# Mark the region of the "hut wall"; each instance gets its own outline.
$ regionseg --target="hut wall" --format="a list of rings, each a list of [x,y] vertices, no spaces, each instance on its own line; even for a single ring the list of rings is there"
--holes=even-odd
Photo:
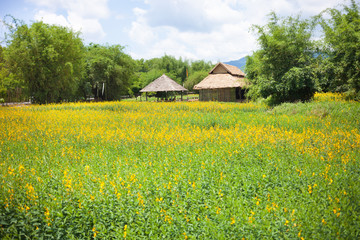
[[[208,90],[199,90],[199,100],[202,101],[207,101],[206,95],[206,91]]]
[[[235,102],[236,100],[236,89],[234,88],[221,88],[219,89],[203,89],[199,91],[199,100],[202,101],[211,101],[230,102]]]
[[[218,96],[217,101],[226,102],[235,102],[236,100],[236,93],[235,88],[220,88],[222,89],[217,89],[218,93]]]
[[[199,90],[199,100],[201,101],[205,101],[204,98],[205,100],[204,94],[205,96],[205,90]]]
[[[231,88],[230,91],[230,102],[236,102],[236,88]]]
[[[218,96],[217,91],[216,89],[204,89],[199,91],[199,100],[202,101],[216,101],[218,100]]]

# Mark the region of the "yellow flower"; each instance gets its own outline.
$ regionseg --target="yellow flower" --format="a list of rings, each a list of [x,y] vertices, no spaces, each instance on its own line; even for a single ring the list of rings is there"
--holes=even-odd
[[[221,208],[217,207],[215,208],[217,209],[216,213],[219,214],[221,210]]]
[[[312,192],[312,188],[311,185],[308,185],[308,191],[311,195]]]
[[[125,225],[124,228],[124,235],[123,235],[125,239],[127,235],[127,225]]]

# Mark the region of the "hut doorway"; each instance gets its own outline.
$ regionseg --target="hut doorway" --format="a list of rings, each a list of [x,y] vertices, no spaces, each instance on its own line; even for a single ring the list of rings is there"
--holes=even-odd
[[[245,100],[245,89],[238,87],[237,87],[235,91],[236,93],[236,100],[239,101]]]
[[[236,94],[236,100],[241,100],[241,88],[240,87],[236,87],[236,92],[235,90]]]

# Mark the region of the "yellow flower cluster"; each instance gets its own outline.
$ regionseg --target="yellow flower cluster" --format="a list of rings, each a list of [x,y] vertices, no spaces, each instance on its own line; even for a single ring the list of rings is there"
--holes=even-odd
[[[323,102],[340,101],[345,101],[345,95],[341,93],[334,93],[328,92],[326,93],[315,93],[314,97],[314,101],[319,102]]]
[[[355,123],[337,120],[332,116],[326,117],[313,114],[276,114],[264,105],[253,103],[238,104],[209,102],[173,103],[105,102],[101,103],[72,103],[59,105],[34,106],[19,108],[0,108],[0,195],[1,210],[12,208],[22,213],[27,213],[38,207],[47,226],[55,228],[53,218],[62,216],[63,204],[69,204],[74,214],[93,214],[91,209],[108,209],[113,206],[104,216],[120,213],[124,222],[118,230],[123,238],[132,238],[133,231],[142,232],[135,224],[150,220],[165,232],[176,228],[185,239],[192,238],[193,229],[209,229],[219,226],[226,232],[238,224],[249,225],[243,229],[260,228],[264,229],[279,228],[274,232],[281,232],[284,228],[291,234],[283,238],[305,237],[311,235],[306,221],[313,221],[326,226],[339,224],[347,215],[345,206],[356,190],[343,179],[351,179],[358,164],[360,144],[360,132]],[[315,94],[315,101],[343,101],[341,94]],[[103,225],[91,222],[88,236],[101,238]],[[318,201],[325,206],[314,218],[306,216],[316,208]],[[212,237],[227,238],[220,234]],[[308,200],[309,208],[304,203],[304,199]]]

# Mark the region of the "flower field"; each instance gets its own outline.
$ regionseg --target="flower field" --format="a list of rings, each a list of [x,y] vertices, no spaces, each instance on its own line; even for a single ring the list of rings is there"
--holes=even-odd
[[[174,102],[166,103],[136,102],[73,103],[58,105],[0,108],[0,239],[9,239],[193,239],[359,239],[360,233],[360,104],[355,102],[345,102],[338,96],[317,94],[314,101],[310,103],[284,104],[272,109],[258,103]]]

